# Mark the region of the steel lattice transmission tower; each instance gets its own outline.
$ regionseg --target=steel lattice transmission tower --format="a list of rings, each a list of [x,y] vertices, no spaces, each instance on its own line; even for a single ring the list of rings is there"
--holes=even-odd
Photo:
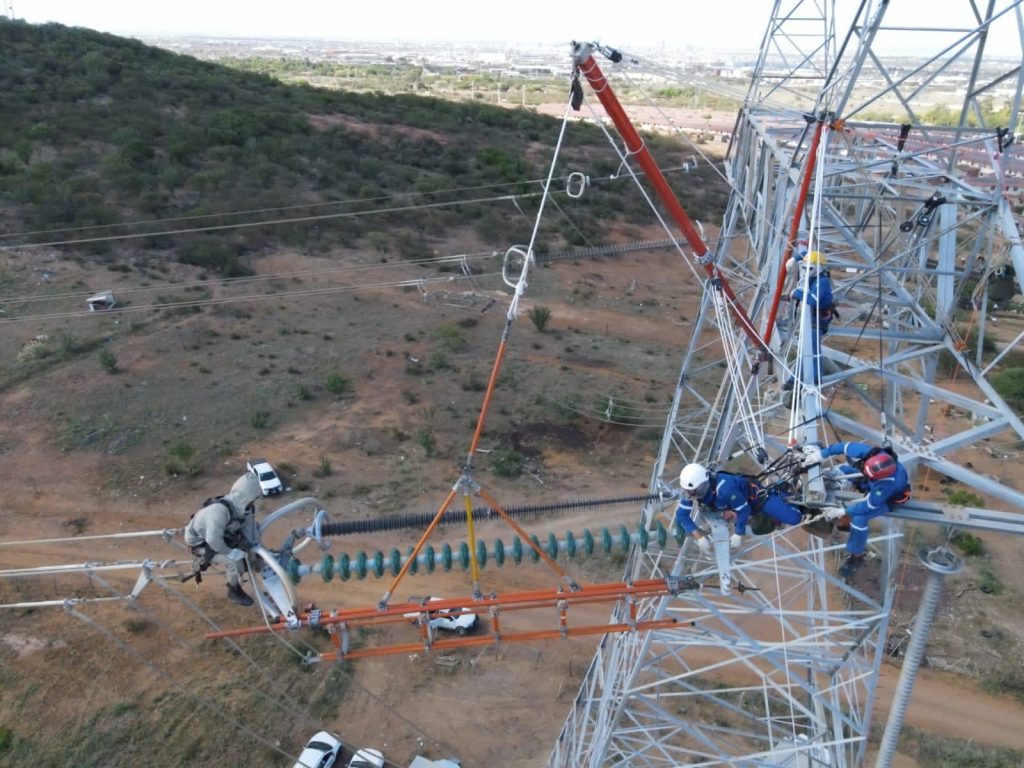
[[[1024,533],[1024,493],[970,467],[970,446],[1014,446],[1024,438],[1024,425],[985,378],[995,358],[1017,347],[1024,333],[993,351],[989,298],[1018,293],[1024,260],[1020,231],[1024,162],[1014,139],[1024,81],[1021,0],[942,3],[940,18],[925,26],[921,5],[869,0],[850,4],[845,17],[833,2],[776,1],[725,164],[733,188],[713,257],[772,350],[767,357],[727,320],[720,294],[709,280],[685,353],[672,407],[649,483],[652,491],[669,491],[682,464],[696,459],[723,463],[740,452],[760,458],[758,438],[775,453],[794,440],[830,440],[836,435],[878,443],[888,436],[911,473],[944,475],[983,495],[995,509],[959,509],[956,524]],[[680,593],[639,605],[636,619],[678,619],[678,629],[603,638],[549,760],[549,766],[791,765],[796,766],[863,765],[891,603],[901,523],[885,518],[871,540],[881,556],[879,593],[870,596],[834,577],[838,544],[795,530],[752,539],[732,560],[733,582],[751,588],[722,595],[713,587],[718,571],[684,548],[632,553],[626,578],[678,577]],[[822,391],[806,390],[793,402],[795,417],[765,391],[808,357],[793,344],[792,322],[777,330],[772,309],[785,255],[800,235],[812,237],[827,254],[842,315],[824,339]],[[919,503],[896,516],[951,523],[949,509]],[[727,350],[738,350],[743,377],[722,376]],[[835,388],[854,401],[840,412],[828,395]],[[822,478],[812,473],[807,492],[825,494]],[[672,508],[669,503],[645,510],[645,523]],[[611,621],[631,621],[625,606]],[[759,419],[760,434],[744,426]],[[797,205],[806,184],[807,206]]]

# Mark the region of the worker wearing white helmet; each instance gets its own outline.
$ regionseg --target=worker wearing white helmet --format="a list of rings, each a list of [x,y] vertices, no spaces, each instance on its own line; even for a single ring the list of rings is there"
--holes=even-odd
[[[244,533],[246,512],[262,494],[258,479],[250,472],[237,479],[227,495],[207,500],[203,507],[193,515],[185,529],[185,543],[190,547],[193,554],[193,572],[198,583],[202,573],[212,564],[224,567],[227,583],[227,597],[231,601],[244,606],[253,605],[253,600],[241,587],[239,581],[244,568],[245,551],[251,546]]]
[[[702,552],[707,555],[711,552],[711,541],[698,529],[696,515],[699,507],[720,512],[726,521],[734,523],[734,532],[730,540],[732,548],[739,548],[751,515],[761,513],[767,515],[774,523],[792,525],[801,522],[801,511],[787,502],[782,494],[764,489],[753,477],[723,472],[711,473],[700,463],[689,463],[680,472],[681,497],[675,515],[677,527],[695,538]]]

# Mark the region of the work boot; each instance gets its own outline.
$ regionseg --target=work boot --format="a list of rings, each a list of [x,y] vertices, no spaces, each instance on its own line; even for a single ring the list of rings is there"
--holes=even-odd
[[[845,579],[852,577],[863,564],[865,559],[865,554],[850,554],[838,570],[838,575]]]
[[[794,385],[794,379],[789,379],[783,383],[781,387],[781,391],[786,392],[792,392]]]
[[[242,589],[240,585],[236,584],[227,586],[227,598],[231,601],[242,606],[251,606],[254,602],[252,598]]]

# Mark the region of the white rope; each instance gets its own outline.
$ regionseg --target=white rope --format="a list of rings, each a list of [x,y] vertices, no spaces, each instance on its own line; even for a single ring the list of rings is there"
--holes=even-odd
[[[623,151],[607,128],[604,122],[595,112],[592,105],[588,103],[588,107],[596,125],[602,130],[612,147],[620,159],[620,167],[625,167],[636,185],[638,190],[669,239],[675,243],[675,248],[693,275],[698,281],[703,282],[706,278],[700,274],[683,249],[679,239],[666,221],[642,184],[628,160],[630,153]]]
[[[712,286],[712,300],[717,322],[721,330],[721,340],[725,357],[727,374],[738,410],[737,416],[751,447],[763,445],[763,431],[758,423],[752,404],[747,396],[746,383],[742,374],[743,345],[735,334],[727,331],[731,330],[726,316],[729,311],[725,304],[723,291]],[[723,379],[723,386],[727,383]]]
[[[825,171],[825,162],[829,136],[829,132],[823,130],[815,159],[815,174],[814,189],[808,231],[807,253],[804,258],[806,268],[800,270],[800,285],[803,295],[800,307],[797,337],[797,361],[793,371],[789,371],[794,383],[791,393],[791,405],[789,423],[790,439],[796,438],[796,431],[803,422],[802,411],[796,407],[800,402],[801,394],[806,390],[816,393],[820,403],[821,398],[820,385],[821,379],[820,354],[814,355],[812,349],[812,364],[817,375],[817,383],[812,386],[803,381],[805,344],[811,331],[810,322],[816,323],[820,341],[820,326],[817,311],[812,318],[809,306],[809,284],[811,268],[810,255],[816,248],[820,233],[820,223]]]
[[[793,686],[790,663],[788,653],[788,645],[786,631],[786,625],[783,619],[782,591],[778,563],[778,554],[776,536],[772,535],[771,537],[776,593],[778,597],[778,619],[781,636],[780,641],[783,651],[783,657],[787,688],[791,690]],[[789,703],[793,743],[797,744],[796,716],[791,695],[787,699]]]
[[[517,316],[519,301],[524,294],[527,286],[527,278],[531,264],[534,262],[534,248],[546,203],[549,197],[555,169],[568,124],[571,107],[571,97],[566,104],[556,146],[544,185],[540,203],[535,218],[534,225],[520,273],[507,314],[507,323],[513,322]]]

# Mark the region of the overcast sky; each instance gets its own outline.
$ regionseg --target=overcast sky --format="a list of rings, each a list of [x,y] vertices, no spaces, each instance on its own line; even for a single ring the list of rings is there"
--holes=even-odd
[[[748,0],[749,12],[728,20],[730,29],[725,29],[720,15],[709,12],[717,4],[676,1],[649,3],[643,14],[630,2],[598,0],[577,3],[531,0],[503,3],[486,0],[287,0],[278,3],[265,0],[177,0],[168,3],[145,0],[13,0],[15,16],[34,23],[50,21],[128,35],[227,35],[243,37],[322,37],[359,40],[476,40],[545,43],[596,39],[611,45],[653,45],[665,41],[677,46],[689,44],[720,47],[758,48],[771,5],[763,0]]]
[[[675,48],[757,49],[760,45],[772,5],[771,0],[632,0],[587,0],[571,3],[548,0],[523,0],[500,4],[491,0],[205,0],[154,2],[150,0],[12,0],[16,17],[35,23],[51,21],[125,35],[144,36],[202,35],[246,37],[294,37],[392,41],[494,41],[524,43],[595,41],[618,47],[668,45]],[[890,4],[885,23],[894,27],[923,26],[958,28],[974,26],[969,0],[912,0]],[[918,36],[903,29],[879,33],[878,43],[883,52],[932,53],[957,37],[958,32],[938,32]],[[1007,55],[1021,55],[1013,13],[1005,14],[990,35],[991,48]],[[855,0],[837,0],[840,31],[850,24],[844,17],[857,4]],[[996,10],[1007,7],[1011,0],[995,0]],[[798,6],[796,0],[787,0],[786,8]]]

